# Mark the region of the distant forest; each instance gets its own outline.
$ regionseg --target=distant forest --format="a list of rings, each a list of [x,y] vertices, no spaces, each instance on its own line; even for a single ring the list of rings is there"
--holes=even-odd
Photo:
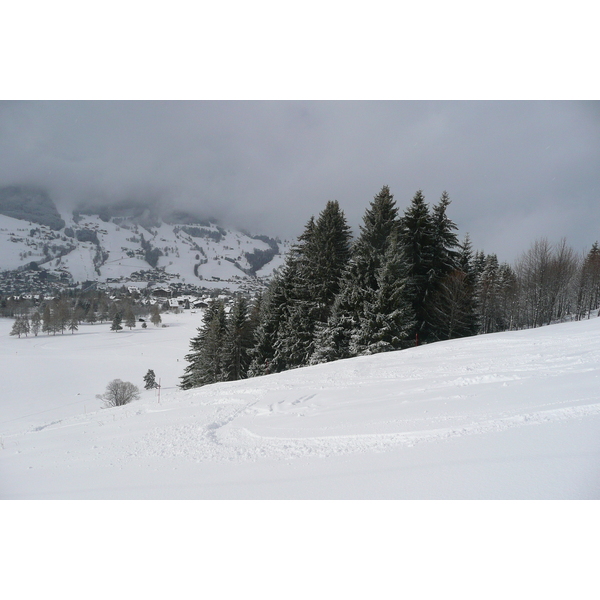
[[[486,333],[535,327],[563,320],[589,318],[600,306],[600,250],[596,242],[585,256],[580,256],[563,240],[554,246],[544,239],[538,240],[512,265],[499,262],[496,255],[473,251],[468,235],[459,242],[458,229],[447,213],[451,201],[447,193],[431,208],[419,190],[401,216],[388,187],[384,186],[365,212],[359,236],[352,241],[350,229],[337,201],[329,201],[317,219],[312,217],[266,291],[253,302],[239,294],[228,314],[223,303],[215,300],[206,311],[204,323],[191,343],[181,387],[187,389],[212,383],[261,375],[346,358],[406,348],[420,344]]]

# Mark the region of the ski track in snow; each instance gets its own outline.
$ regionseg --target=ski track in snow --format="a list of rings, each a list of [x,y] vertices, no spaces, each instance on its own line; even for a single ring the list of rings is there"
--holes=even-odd
[[[600,402],[578,406],[556,408],[521,414],[507,415],[454,427],[446,427],[385,434],[363,434],[310,437],[271,437],[257,434],[245,428],[232,425],[236,418],[244,409],[222,410],[215,414],[216,420],[204,425],[190,424],[157,428],[125,448],[125,455],[133,457],[158,457],[167,458],[182,457],[199,462],[208,461],[256,461],[263,458],[283,460],[305,457],[324,457],[343,454],[367,452],[384,452],[399,447],[411,447],[420,443],[444,441],[456,437],[505,431],[509,428],[543,424],[581,418],[591,415],[600,415]]]

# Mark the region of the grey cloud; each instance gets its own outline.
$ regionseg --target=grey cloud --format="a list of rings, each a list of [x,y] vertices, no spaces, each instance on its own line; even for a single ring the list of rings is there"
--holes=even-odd
[[[196,210],[263,233],[296,237],[311,214],[317,214],[331,198],[339,200],[356,232],[366,206],[383,185],[389,185],[401,210],[419,188],[433,204],[446,189],[453,201],[450,212],[463,234],[469,230],[476,248],[498,253],[500,260],[511,260],[541,235],[557,241],[563,235],[579,251],[599,237],[600,104],[592,102],[379,102],[368,101],[265,102],[8,102],[0,103],[0,184],[31,183],[48,186],[57,202],[70,206],[82,200],[112,201],[130,198]]]

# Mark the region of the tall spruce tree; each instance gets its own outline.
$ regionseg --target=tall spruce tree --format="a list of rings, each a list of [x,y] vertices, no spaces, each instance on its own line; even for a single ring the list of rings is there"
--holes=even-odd
[[[396,234],[392,234],[392,239],[386,251],[381,265],[376,273],[376,288],[369,290],[365,298],[363,314],[358,328],[354,332],[351,342],[351,353],[359,355],[372,354],[399,349],[406,346],[407,340],[415,323],[411,304],[407,295],[408,280],[406,273],[406,266],[402,252],[398,247]]]
[[[246,377],[250,361],[249,352],[252,346],[253,341],[252,334],[252,327],[248,313],[248,301],[243,295],[238,295],[235,299],[226,323],[226,333],[224,343],[224,353],[223,366],[225,374],[225,379],[232,381],[241,379]]]
[[[41,318],[40,313],[36,310],[32,316],[31,321],[31,330],[36,338],[40,330],[41,324]]]
[[[72,311],[66,298],[62,296],[55,304],[54,312],[54,316],[56,320],[56,324],[57,330],[60,329],[62,334],[64,334],[65,328],[66,330],[71,319]]]
[[[120,313],[117,312],[113,317],[110,330],[113,331],[117,332],[123,329],[122,324],[121,326],[122,319]]]
[[[282,282],[283,286],[282,305],[279,312],[280,318],[273,342],[273,357],[270,366],[271,371],[281,371],[300,366],[305,362],[312,341],[316,314],[316,303],[311,297],[311,276],[310,249],[314,239],[316,224],[312,216],[287,258],[282,273]]]
[[[476,310],[475,289],[476,278],[473,263],[473,253],[470,239],[467,233],[464,239],[463,243],[458,245],[458,250],[454,259],[455,266],[439,278],[430,307],[429,315],[436,340],[442,340],[475,335],[479,329],[479,324]]]
[[[125,326],[131,329],[136,327],[136,323],[135,314],[132,306],[128,301],[124,307],[124,312]]]
[[[431,337],[431,328],[428,322],[428,305],[433,291],[436,278],[434,253],[435,245],[435,224],[424,197],[422,191],[418,190],[400,221],[400,240],[407,262],[409,282],[409,292],[416,320],[411,336],[420,341],[428,341]]]
[[[325,324],[330,314],[334,300],[340,288],[340,279],[350,257],[351,251],[351,231],[337,201],[329,201],[317,220],[311,219],[294,250],[293,267],[290,271],[288,294],[275,344],[274,362],[278,370],[287,369],[307,365],[314,350],[315,332],[319,326]]]
[[[456,232],[458,228],[454,222],[447,216],[447,209],[451,202],[448,193],[444,190],[438,204],[434,206],[432,211],[433,231],[433,248],[432,257],[435,276],[440,279],[457,269],[459,265],[460,249],[460,245]]]
[[[404,320],[397,317],[405,310],[403,298],[406,292],[401,250],[397,245],[398,223],[395,202],[388,186],[384,186],[365,212],[360,230],[360,235],[353,247],[352,256],[342,276],[339,293],[334,303],[331,315],[326,325],[319,328],[315,337],[315,347],[310,363],[324,362],[372,352],[377,348],[384,349],[386,342],[395,344],[405,337]],[[400,310],[384,326],[392,328],[382,336],[383,321],[390,311]],[[392,272],[397,279],[391,286]],[[406,318],[409,323],[413,319],[406,313]]]
[[[151,369],[149,369],[144,377],[144,388],[147,390],[157,388],[159,387],[156,381],[156,377],[155,372]]]
[[[224,350],[223,346],[226,330],[226,318],[224,304],[220,301],[213,301],[205,311],[203,325],[198,330],[198,335],[190,341],[190,353],[184,357],[189,364],[185,369],[179,386],[183,389],[188,389],[226,380],[224,365]]]
[[[30,326],[29,321],[26,315],[17,315],[16,317],[9,335],[16,335],[20,338],[23,333],[26,337],[30,330]]]
[[[600,307],[600,248],[597,241],[596,241],[586,256],[580,271],[579,283],[577,297],[577,315],[578,319],[587,318],[589,319],[593,311]]]
[[[305,277],[302,283],[307,293],[307,297],[316,304],[316,318],[318,322],[325,323],[330,314],[334,300],[340,289],[340,280],[343,272],[347,265],[351,255],[351,243],[352,239],[351,230],[337,201],[328,201],[325,208],[320,214],[316,222],[311,236],[303,250],[304,273]]]
[[[53,321],[51,309],[49,304],[45,304],[42,315],[42,331],[49,335],[53,330]]]
[[[248,371],[248,376],[254,377],[278,371],[274,363],[275,351],[274,344],[283,316],[286,300],[287,279],[282,271],[275,274],[268,288],[262,298],[259,309],[258,322],[254,331],[254,344],[250,352],[250,365]]]

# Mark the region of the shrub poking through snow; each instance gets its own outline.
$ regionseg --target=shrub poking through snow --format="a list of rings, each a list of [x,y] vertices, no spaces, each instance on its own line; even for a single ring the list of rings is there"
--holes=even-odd
[[[105,393],[96,397],[103,400],[105,404],[105,407],[113,407],[125,405],[135,400],[139,399],[140,393],[138,387],[129,382],[124,382],[119,379],[115,379],[108,384]]]

